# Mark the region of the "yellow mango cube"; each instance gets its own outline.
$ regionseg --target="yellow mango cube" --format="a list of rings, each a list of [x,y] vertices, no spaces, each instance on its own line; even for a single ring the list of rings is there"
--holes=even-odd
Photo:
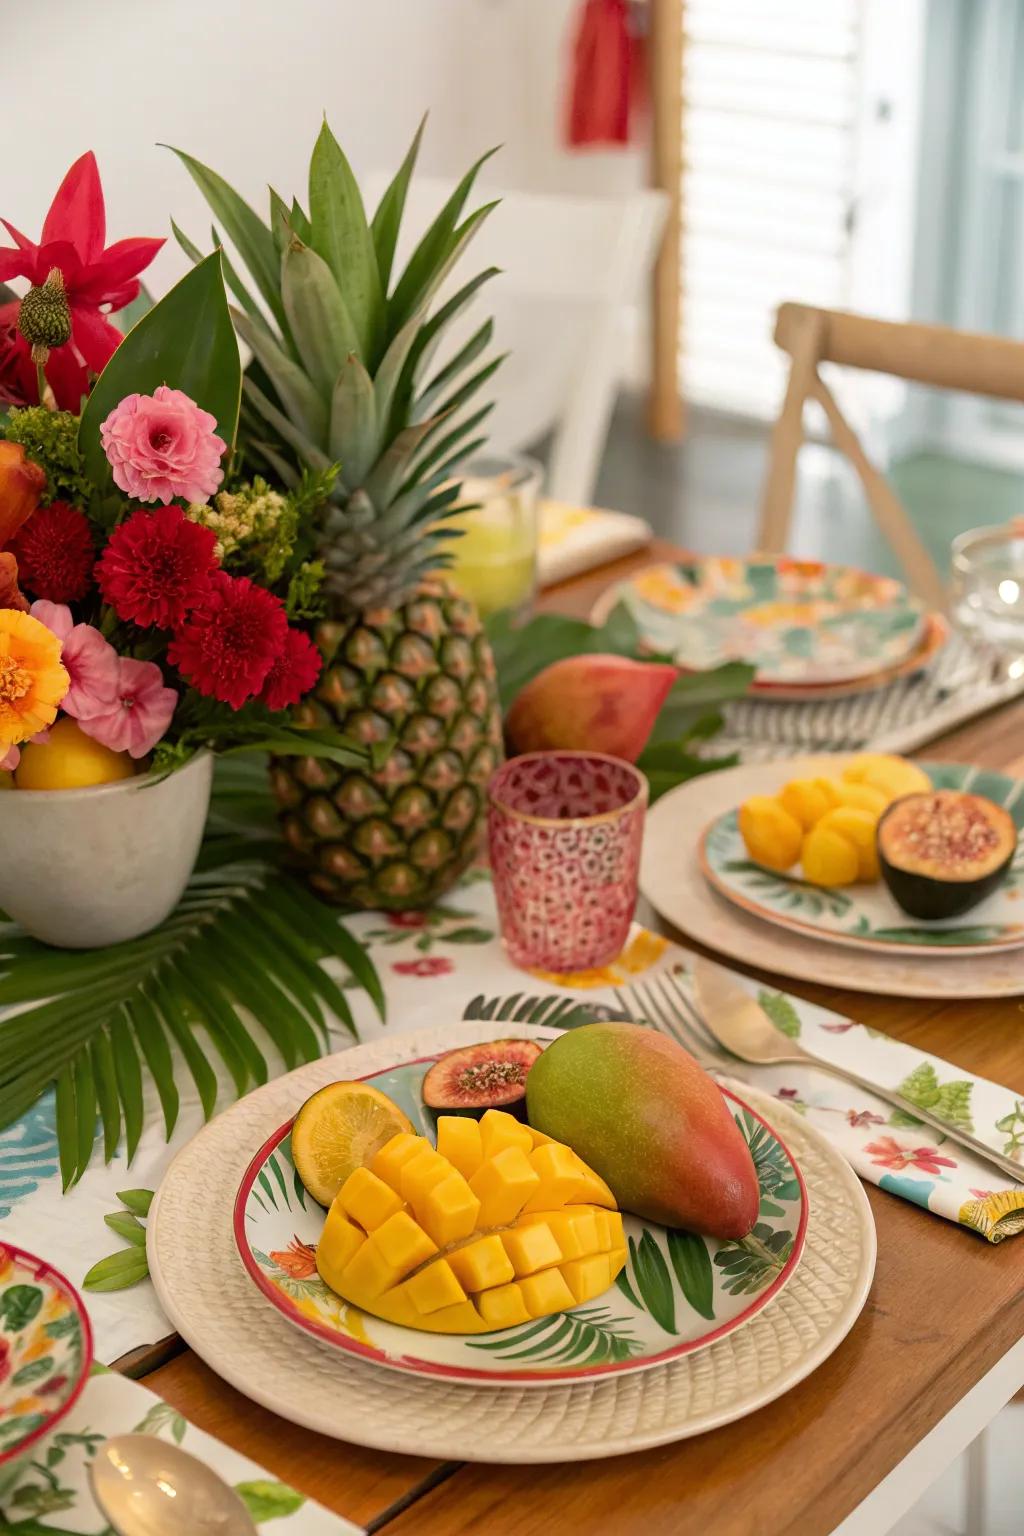
[[[520,1286],[514,1282],[484,1291],[475,1300],[480,1317],[489,1329],[496,1330],[512,1327],[529,1320],[531,1315],[526,1306]]]
[[[370,1163],[371,1170],[394,1190],[400,1192],[400,1175],[402,1167],[412,1158],[418,1156],[423,1150],[424,1146],[422,1138],[410,1133],[399,1133],[393,1137],[380,1148]]]
[[[400,1274],[407,1274],[433,1256],[438,1250],[438,1245],[417,1223],[409,1212],[403,1209],[397,1212],[375,1230],[374,1243],[386,1262]]]
[[[427,1146],[423,1151],[403,1165],[400,1175],[400,1186],[403,1199],[415,1207],[425,1194],[436,1184],[448,1176],[451,1170],[446,1160]]]
[[[323,1265],[335,1276],[339,1275],[349,1261],[365,1240],[365,1235],[361,1228],[352,1223],[335,1198],[328,1212],[317,1248],[317,1265],[323,1274]],[[325,1274],[324,1277],[327,1284],[333,1283]]]
[[[512,1263],[517,1277],[525,1276],[560,1262],[563,1254],[547,1222],[541,1221],[527,1226],[518,1226],[501,1234],[501,1240]]]
[[[580,1193],[584,1182],[581,1173],[583,1166],[574,1152],[562,1144],[552,1142],[531,1151],[529,1162],[540,1178],[540,1186],[523,1208],[526,1213],[549,1210],[565,1205]]]
[[[466,1294],[448,1262],[443,1258],[420,1271],[405,1282],[404,1291],[419,1313],[426,1315],[467,1300]]]
[[[575,1298],[558,1267],[547,1269],[520,1281],[520,1288],[526,1308],[532,1317],[543,1317],[551,1313],[575,1306]]]
[[[479,1123],[483,1155],[484,1159],[490,1159],[508,1147],[517,1147],[528,1155],[533,1150],[533,1142],[529,1129],[507,1112],[495,1110],[487,1110]]]
[[[447,1176],[431,1187],[424,1196],[417,1201],[414,1208],[417,1218],[431,1239],[441,1248],[467,1237],[474,1231],[481,1206],[480,1202],[461,1173],[450,1171]]]
[[[484,1227],[495,1227],[512,1223],[539,1185],[541,1181],[521,1148],[510,1146],[483,1163],[469,1181],[471,1190],[481,1201],[479,1224]]]
[[[515,1273],[514,1267],[498,1234],[490,1234],[448,1254],[448,1262],[462,1285],[467,1292],[480,1292],[506,1283],[514,1279]]]
[[[468,1180],[483,1161],[483,1155],[480,1126],[477,1121],[467,1117],[455,1116],[441,1116],[437,1123],[437,1152]]]
[[[336,1287],[343,1296],[352,1298],[361,1297],[376,1299],[392,1288],[401,1277],[399,1269],[388,1262],[372,1240],[364,1243],[344,1267]]]
[[[610,1258],[608,1254],[596,1254],[591,1256],[568,1262],[561,1266],[561,1272],[574,1298],[575,1304],[591,1299],[607,1290],[612,1280]]]
[[[403,1207],[403,1198],[367,1167],[359,1167],[349,1175],[336,1198],[341,1204],[342,1209],[369,1233]]]
[[[547,1225],[566,1260],[577,1259],[598,1252],[597,1211],[586,1207],[552,1212],[543,1216],[533,1216],[529,1218],[532,1222],[543,1222]]]

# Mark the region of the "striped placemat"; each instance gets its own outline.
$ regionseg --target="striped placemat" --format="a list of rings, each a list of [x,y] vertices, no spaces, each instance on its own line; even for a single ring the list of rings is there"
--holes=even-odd
[[[999,704],[1024,694],[1024,677],[1010,680],[961,636],[953,634],[928,671],[897,680],[876,691],[840,699],[803,703],[747,698],[725,705],[725,730],[708,744],[709,753],[735,752],[747,763],[818,751],[882,750],[904,753],[915,749]]]

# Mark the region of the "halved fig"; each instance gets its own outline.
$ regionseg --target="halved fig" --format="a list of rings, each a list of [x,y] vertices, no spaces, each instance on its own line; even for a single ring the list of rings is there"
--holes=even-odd
[[[972,909],[994,890],[1005,877],[1016,852],[1018,833],[1008,811],[983,796],[952,790],[935,790],[907,795],[893,803],[880,819],[876,836],[882,876],[897,904],[910,915],[925,921],[954,918]]]
[[[527,1073],[541,1054],[542,1047],[534,1041],[509,1038],[452,1050],[441,1057],[425,1075],[422,1086],[424,1102],[430,1109],[479,1118],[488,1109],[502,1109],[525,1120],[525,1094]]]

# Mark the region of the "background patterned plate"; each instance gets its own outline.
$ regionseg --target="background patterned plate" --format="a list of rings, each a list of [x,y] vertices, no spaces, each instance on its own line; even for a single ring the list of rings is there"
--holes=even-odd
[[[395,1369],[458,1381],[506,1382],[521,1386],[643,1370],[702,1348],[746,1323],[786,1284],[799,1262],[807,1223],[806,1194],[800,1174],[775,1132],[742,1101],[729,1094],[729,1106],[752,1152],[761,1185],[762,1203],[755,1231],[742,1241],[721,1242],[627,1216],[624,1223],[630,1256],[616,1286],[585,1306],[479,1338],[421,1332],[393,1325],[348,1306],[318,1278],[314,1250],[324,1225],[324,1210],[306,1193],[291,1161],[290,1122],[279,1128],[254,1157],[241,1182],[235,1204],[234,1229],[243,1265],[268,1301],[290,1321],[327,1344]],[[434,1138],[434,1126],[422,1102],[421,1083],[436,1056],[374,1073],[368,1080],[399,1104],[420,1132]],[[522,1030],[547,1044],[561,1031]]]
[[[710,884],[728,900],[756,917],[794,931],[809,933],[824,940],[883,953],[894,950],[912,954],[933,954],[937,949],[952,956],[981,955],[991,950],[1024,946],[1024,839],[1005,882],[985,901],[959,918],[925,923],[907,916],[897,905],[882,881],[828,890],[802,881],[797,872],[780,874],[751,862],[738,829],[736,809],[715,818],[705,829],[700,844],[701,867]],[[990,771],[949,763],[921,764],[937,788],[969,790],[1008,808],[1019,830],[1024,827],[1024,782]],[[750,794],[772,794],[777,787],[777,765],[764,765],[764,787],[751,789]]]
[[[756,665],[758,684],[823,685],[863,678],[899,665],[920,646],[925,626],[924,609],[900,581],[851,568],[768,556],[746,560],[723,557],[704,557],[674,565],[655,565],[638,572],[617,587],[616,598],[628,606],[645,638],[656,650],[672,654],[680,666],[701,670],[735,658]]]
[[[261,1144],[310,1093],[341,1076],[358,1077],[437,1051],[440,1041],[465,1045],[507,1035],[507,1022],[478,1020],[379,1039],[307,1065],[254,1091],[208,1124],[175,1158],[162,1182],[148,1220],[147,1251],[159,1302],[175,1327],[211,1368],[248,1397],[299,1425],[338,1438],[399,1453],[451,1459],[519,1464],[600,1458],[667,1443],[717,1427],[772,1402],[816,1368],[844,1339],[864,1305],[875,1267],[875,1235],[870,1209],[857,1177],[820,1132],[776,1101],[734,1084],[756,1109],[778,1123],[807,1183],[809,1216],[804,1256],[790,1283],[747,1325],[698,1352],[648,1371],[574,1384],[544,1385],[528,1392],[402,1375],[323,1347],[270,1310],[239,1262],[230,1222],[233,1200],[253,1146]]]

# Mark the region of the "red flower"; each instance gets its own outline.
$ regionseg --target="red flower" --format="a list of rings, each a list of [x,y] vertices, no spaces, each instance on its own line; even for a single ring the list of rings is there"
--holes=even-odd
[[[72,321],[71,342],[51,351],[44,371],[60,408],[76,412],[89,386],[89,371],[99,374],[123,337],[100,310],[104,304],[116,311],[132,301],[139,293],[138,275],[153,259],[165,241],[142,238],[122,240],[106,248],[105,206],[96,161],[90,150],[72,165],[57,191],[44,222],[40,243],[32,242],[6,220],[2,221],[16,245],[0,249],[0,281],[23,276],[34,286],[43,285],[52,267],[61,270]],[[29,345],[19,335],[17,350],[21,360],[12,364],[19,390],[29,381],[24,365],[29,359]],[[29,400],[34,404],[39,397],[33,383]]]
[[[216,568],[216,536],[213,531],[190,521],[179,507],[171,505],[152,511],[138,511],[114,531],[98,563],[97,574],[102,595],[120,617],[144,627],[176,628],[207,591],[209,574]]]
[[[452,961],[442,957],[424,957],[413,960],[393,963],[392,969],[398,974],[419,977],[427,977],[443,975],[451,973],[454,968]]]
[[[403,912],[396,912],[387,914],[387,922],[389,926],[401,929],[421,929],[427,925],[427,915],[424,911],[411,910]]]
[[[237,709],[260,690],[285,642],[288,626],[280,599],[243,577],[231,577],[217,570],[211,577],[201,603],[191,611],[169,647],[168,659],[200,693],[219,699]]]
[[[289,627],[282,647],[272,664],[260,694],[260,701],[272,710],[282,710],[295,704],[314,686],[322,668],[322,658],[311,640],[299,630]]]
[[[270,1251],[269,1257],[293,1279],[304,1279],[316,1274],[316,1247],[302,1242],[294,1235],[286,1250]]]
[[[860,1128],[874,1124],[881,1124],[885,1123],[883,1116],[866,1110],[856,1111],[850,1108],[846,1113],[847,1121],[852,1128]]]
[[[29,346],[17,328],[20,299],[0,306],[0,403],[20,407],[36,403],[38,394],[36,371],[31,361]]]
[[[82,599],[90,588],[95,555],[88,521],[80,510],[60,500],[34,513],[10,543],[9,550],[17,560],[20,583],[37,598],[56,603],[68,603]]]
[[[927,1146],[912,1149],[903,1147],[891,1136],[886,1136],[867,1145],[865,1151],[871,1155],[873,1163],[898,1170],[911,1166],[923,1172],[939,1175],[942,1167],[957,1168],[956,1161],[939,1154],[935,1148]]]

